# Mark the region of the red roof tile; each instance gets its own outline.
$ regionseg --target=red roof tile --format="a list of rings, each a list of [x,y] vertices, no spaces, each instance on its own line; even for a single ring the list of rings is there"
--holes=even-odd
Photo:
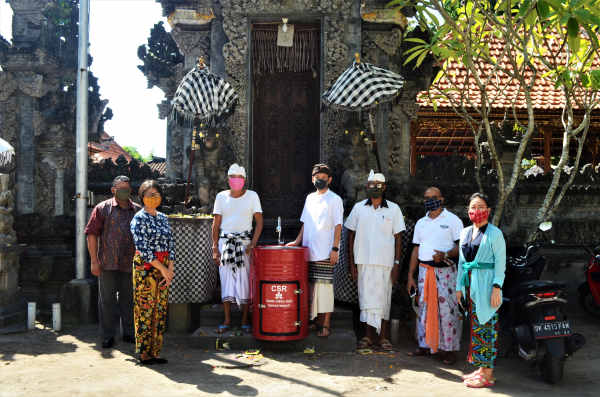
[[[98,162],[110,158],[114,163],[122,154],[129,163],[132,159],[131,155],[124,150],[111,136],[104,132],[100,136],[100,142],[88,142],[88,149],[89,155],[93,162]]]
[[[512,79],[506,74],[502,72],[496,72],[493,85],[488,88],[488,96],[494,99],[492,108],[496,110],[510,109],[514,103],[517,109],[527,109],[524,92],[520,89],[518,81]],[[540,62],[536,62],[536,67],[539,71],[531,95],[534,109],[545,110],[562,110],[565,104],[565,97],[561,90],[554,87],[554,83],[550,79],[541,77],[547,69]],[[433,87],[442,90],[450,89],[456,86],[462,90],[466,84],[472,86],[465,93],[472,104],[476,107],[481,107],[481,96],[472,77],[467,77],[467,70],[462,63],[455,60],[447,65],[449,80],[444,77],[437,82]],[[492,57],[500,58],[504,44],[500,39],[495,39],[490,45],[490,53]],[[418,95],[417,102],[424,107],[431,107],[432,103],[425,90]],[[493,64],[479,64],[481,76],[488,76],[487,72],[493,72]],[[451,108],[451,103],[446,97],[440,97],[436,99],[439,108]],[[501,67],[507,69],[513,69],[505,56]],[[553,49],[558,53],[560,43],[556,42]],[[600,59],[597,58],[594,63],[596,68],[600,67]],[[531,78],[533,75],[531,71],[526,71],[526,77]],[[565,55],[561,54],[557,59],[565,61]],[[455,93],[454,98],[460,98],[459,93]],[[434,96],[436,90],[432,90]]]

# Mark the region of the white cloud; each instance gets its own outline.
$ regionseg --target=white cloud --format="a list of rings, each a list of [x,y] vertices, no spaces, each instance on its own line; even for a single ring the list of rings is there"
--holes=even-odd
[[[13,14],[12,9],[9,4],[2,0],[0,0],[0,36],[9,41],[13,40],[12,39],[12,16]]]

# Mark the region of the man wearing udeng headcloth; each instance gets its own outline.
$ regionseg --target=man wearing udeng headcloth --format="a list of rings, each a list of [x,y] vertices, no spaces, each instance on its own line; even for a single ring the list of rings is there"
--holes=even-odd
[[[217,194],[213,210],[214,218],[212,228],[213,258],[219,267],[221,290],[225,318],[223,324],[218,327],[217,332],[223,333],[231,329],[231,303],[236,303],[242,307],[242,330],[248,333],[252,332],[248,319],[248,306],[250,299],[249,276],[250,267],[249,256],[256,245],[262,231],[263,225],[262,211],[260,201],[256,192],[245,188],[246,175],[245,168],[233,163],[228,171],[228,181],[230,189]],[[252,234],[252,221],[254,217],[256,225]]]

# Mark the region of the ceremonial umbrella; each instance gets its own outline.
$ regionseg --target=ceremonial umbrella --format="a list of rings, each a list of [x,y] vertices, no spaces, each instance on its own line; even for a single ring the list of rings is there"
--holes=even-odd
[[[401,90],[404,85],[405,79],[400,75],[391,71],[361,61],[358,52],[355,56],[355,60],[349,68],[345,70],[329,89],[322,96],[322,101],[326,106],[335,110],[356,111],[369,110],[378,106],[379,104],[391,101],[399,95]],[[375,135],[372,115],[369,111],[369,120],[372,134]],[[379,168],[381,169],[378,153],[376,150],[376,155]]]
[[[172,101],[172,109],[171,118],[183,120],[186,124],[194,126],[190,158],[190,165],[188,173],[188,183],[186,187],[186,201],[188,200],[189,186],[191,178],[197,129],[207,129],[215,127],[223,122],[233,111],[238,100],[238,96],[232,86],[222,78],[210,72],[204,62],[203,58],[199,58],[197,66],[187,73],[179,84]]]
[[[14,159],[15,153],[14,149],[8,142],[1,138],[0,139],[0,173],[9,173],[13,171],[15,167],[15,163]]]
[[[202,58],[200,58],[197,66],[187,73],[180,83],[171,102],[173,106],[172,118],[181,118],[190,124],[194,123],[197,128],[201,123],[203,127],[214,127],[231,114],[238,100],[238,96],[232,86],[222,78],[210,72],[208,68],[206,67]]]

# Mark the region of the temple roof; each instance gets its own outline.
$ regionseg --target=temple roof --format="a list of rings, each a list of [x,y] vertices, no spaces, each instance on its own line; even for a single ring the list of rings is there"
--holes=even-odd
[[[115,164],[118,157],[123,156],[129,163],[132,159],[131,155],[122,148],[114,139],[114,138],[105,132],[101,132],[99,142],[88,142],[88,149],[89,155],[93,162],[98,162],[110,158]]]
[[[495,72],[492,64],[487,63],[479,65],[482,77],[494,73],[495,83],[488,88],[489,97],[495,96],[493,110],[500,111],[511,108],[514,101],[515,108],[526,110],[527,106],[524,94],[520,88],[518,82],[512,79],[506,74],[502,72]],[[555,88],[553,80],[541,76],[548,70],[540,61],[535,61],[534,65],[538,70],[538,75],[531,93],[533,105],[536,110],[551,111],[561,111],[565,103],[565,97],[560,89]],[[456,84],[460,90],[467,84],[475,87],[468,91],[469,100],[477,107],[481,106],[480,90],[476,88],[474,78],[468,76],[467,70],[463,63],[457,60],[453,60],[447,65],[448,75],[453,77],[449,80],[445,75],[433,86],[441,90],[450,89]],[[512,67],[506,56],[502,56],[504,48],[504,43],[501,39],[495,38],[490,45],[490,56],[500,60],[500,67],[512,71]],[[557,39],[551,42],[552,53],[559,54],[557,58],[559,62],[565,62],[566,54],[560,50],[560,44]],[[432,103],[426,92],[421,92],[418,97],[418,103],[423,107],[432,107]],[[436,98],[439,108],[451,108],[451,103],[446,97]],[[533,75],[533,71],[529,70],[525,73],[527,82]],[[594,64],[595,69],[600,68],[600,59],[596,58]]]

